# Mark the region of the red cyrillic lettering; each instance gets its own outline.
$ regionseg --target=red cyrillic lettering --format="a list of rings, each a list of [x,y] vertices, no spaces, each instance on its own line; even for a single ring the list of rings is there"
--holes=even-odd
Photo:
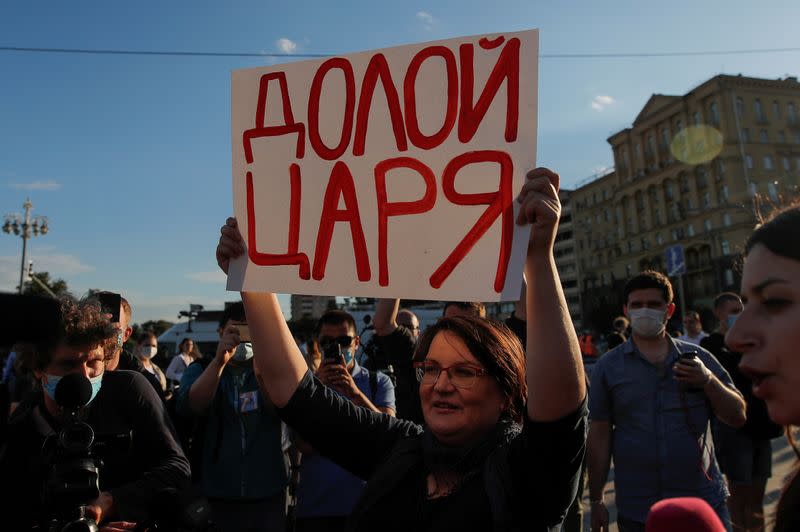
[[[284,135],[290,133],[296,133],[298,137],[296,147],[296,158],[300,159],[304,158],[305,124],[294,122],[285,73],[281,72],[274,72],[263,75],[260,80],[259,94],[255,119],[255,128],[243,131],[243,142],[246,161],[250,165],[253,161],[252,140],[258,138]],[[283,118],[285,125],[279,126],[266,126],[267,102],[268,87],[271,80],[278,80],[283,108]]]
[[[510,142],[516,140],[517,135],[519,111],[519,58],[520,42],[518,38],[511,38],[501,52],[495,65],[477,102],[473,104],[474,78],[474,48],[472,44],[463,44],[459,47],[461,67],[461,106],[458,124],[458,139],[463,143],[469,142],[475,134],[489,107],[496,95],[502,82],[506,80],[507,103],[506,111],[505,141]],[[498,39],[486,42],[482,39],[480,43],[483,48],[499,46]]]
[[[400,106],[399,97],[386,60],[384,54],[376,54],[371,58],[364,75],[356,115],[356,123],[353,152],[355,156],[363,156],[365,149],[365,141],[373,95],[378,79],[380,78],[386,97],[398,152],[407,151],[407,141],[403,121],[403,114]]]
[[[423,213],[432,210],[436,200],[436,180],[433,171],[423,163],[413,158],[407,157],[401,157],[380,161],[375,168],[375,175],[378,209],[379,285],[388,286],[388,262],[387,253],[388,227],[388,217]],[[425,181],[426,189],[424,196],[417,201],[389,203],[387,198],[386,183],[386,175],[388,171],[397,168],[409,168],[419,173]]]
[[[316,153],[325,160],[336,160],[342,156],[350,142],[353,122],[353,114],[355,103],[355,84],[352,66],[346,58],[331,58],[323,63],[315,73],[310,90],[308,104],[308,124],[309,140]],[[342,131],[339,144],[334,148],[328,148],[321,139],[319,131],[319,114],[322,83],[327,73],[334,68],[342,69],[345,79],[345,106]]]
[[[246,191],[248,238],[248,256],[253,263],[262,266],[287,265],[299,265],[299,278],[306,280],[310,279],[310,269],[309,260],[305,253],[298,253],[301,197],[301,180],[300,167],[293,162],[290,167],[291,190],[288,247],[286,254],[274,254],[262,253],[257,250],[256,225],[253,178],[252,173],[248,171],[246,175]]]
[[[513,164],[509,155],[505,152],[494,150],[467,152],[455,158],[447,165],[443,173],[442,185],[445,196],[452,203],[458,205],[488,205],[488,207],[467,234],[430,278],[431,286],[438,289],[461,261],[496,220],[502,215],[500,251],[494,286],[495,291],[501,293],[504,286],[513,240]],[[500,164],[500,180],[497,192],[470,194],[463,194],[455,191],[455,177],[459,170],[471,163],[494,162]]]
[[[319,229],[316,242],[313,270],[313,279],[318,280],[323,280],[330,247],[335,222],[349,222],[353,244],[357,274],[359,281],[369,281],[371,276],[369,261],[352,174],[346,164],[338,160],[334,165],[324,197]],[[340,196],[344,198],[345,210],[339,210],[338,206]]]
[[[432,46],[423,49],[415,55],[408,67],[404,81],[405,121],[409,139],[414,146],[426,150],[430,150],[442,144],[454,127],[458,109],[458,71],[454,55],[449,48],[442,46]],[[447,75],[447,107],[443,125],[439,131],[430,136],[426,136],[421,133],[417,117],[415,88],[418,72],[423,62],[428,58],[438,56],[444,58]]]

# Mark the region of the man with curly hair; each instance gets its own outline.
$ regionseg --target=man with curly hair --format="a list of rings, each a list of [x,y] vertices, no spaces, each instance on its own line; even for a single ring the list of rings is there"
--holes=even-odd
[[[127,371],[106,372],[106,364],[116,349],[118,332],[94,300],[75,302],[65,298],[60,301],[61,331],[57,341],[20,350],[21,362],[32,372],[43,390],[21,403],[9,423],[9,438],[0,455],[0,479],[14,479],[13,490],[0,499],[0,512],[9,530],[23,530],[49,523],[51,508],[45,507],[40,495],[52,468],[52,456],[43,450],[52,447],[63,425],[64,412],[55,399],[55,388],[65,375],[81,374],[91,382],[91,401],[79,412],[79,417],[93,428],[96,442],[122,439],[127,445],[108,446],[101,456],[102,462],[99,476],[100,496],[92,501],[86,501],[89,515],[99,523],[120,521],[135,522],[148,519],[158,493],[171,488],[181,490],[187,486],[190,474],[189,465],[177,441],[163,405],[150,384],[139,373]]]

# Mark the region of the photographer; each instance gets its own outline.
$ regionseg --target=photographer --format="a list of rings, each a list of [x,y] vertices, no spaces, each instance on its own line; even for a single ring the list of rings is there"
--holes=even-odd
[[[77,412],[77,419],[89,425],[94,431],[94,444],[90,449],[95,464],[99,465],[99,498],[82,502],[86,515],[109,530],[132,525],[121,523],[147,520],[158,493],[168,489],[184,489],[188,484],[190,473],[188,463],[177,442],[163,406],[152,387],[139,373],[126,371],[106,372],[106,363],[117,345],[117,330],[95,302],[64,299],[60,302],[60,325],[57,337],[53,342],[39,342],[34,348],[21,351],[22,363],[32,370],[43,391],[22,402],[10,421],[8,442],[0,454],[0,478],[5,479],[4,496],[0,498],[4,530],[23,530],[37,527],[50,528],[51,520],[61,518],[51,505],[42,499],[48,496],[45,486],[48,478],[53,478],[56,442],[65,423],[65,411],[56,401],[56,387],[64,376],[75,374],[85,377],[91,384],[91,394],[86,405]]]

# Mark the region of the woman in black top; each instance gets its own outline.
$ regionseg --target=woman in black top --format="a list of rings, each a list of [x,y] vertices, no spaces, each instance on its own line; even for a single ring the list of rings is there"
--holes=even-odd
[[[776,423],[787,426],[800,424],[800,357],[797,350],[800,345],[800,248],[797,244],[797,236],[800,232],[800,205],[796,204],[785,209],[755,230],[745,246],[745,257],[742,280],[743,311],[739,314],[726,336],[725,340],[730,349],[743,355],[738,368],[751,379],[753,394],[766,402],[769,416]],[[785,489],[778,506],[775,532],[800,531],[800,479],[796,471]],[[800,456],[789,431],[787,431],[796,453]]]
[[[573,497],[585,446],[586,417],[585,382],[577,339],[571,324],[555,265],[553,246],[560,210],[557,175],[546,169],[530,171],[520,196],[518,224],[533,223],[525,267],[527,282],[527,355],[509,329],[484,319],[444,319],[422,337],[416,356],[425,426],[360,409],[320,384],[311,374],[290,333],[274,294],[242,293],[255,352],[254,360],[262,385],[284,420],[324,455],[369,482],[349,522],[350,530],[557,530]],[[216,252],[219,265],[226,273],[230,259],[245,252],[235,219],[227,220]]]

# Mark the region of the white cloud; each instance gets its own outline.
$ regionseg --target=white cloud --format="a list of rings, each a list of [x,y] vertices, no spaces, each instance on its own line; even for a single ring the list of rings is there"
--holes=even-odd
[[[425,11],[420,11],[416,13],[416,17],[423,23],[423,27],[427,30],[431,30],[433,25],[435,21],[434,17],[429,13]]]
[[[284,53],[289,54],[294,53],[297,48],[297,44],[293,41],[287,38],[279,38],[276,43],[279,50]]]
[[[616,103],[615,99],[610,96],[604,95],[598,95],[594,97],[591,103],[591,107],[596,111],[601,112],[607,107],[612,105]]]
[[[227,280],[227,276],[220,270],[216,270],[212,271],[198,272],[188,273],[186,276],[188,279],[199,282],[204,283],[220,283],[224,284]]]
[[[48,180],[46,181],[36,181],[28,183],[13,183],[9,184],[9,187],[17,190],[40,191],[55,191],[61,188],[62,185],[53,180]]]
[[[33,261],[33,268],[35,272],[49,272],[51,279],[64,278],[72,290],[73,286],[68,276],[94,271],[96,269],[90,265],[85,264],[76,256],[64,254],[51,254],[45,255],[37,253],[28,254],[28,260]],[[0,256],[0,290],[11,291],[15,290],[19,283],[20,267],[20,256],[15,254],[10,256]]]

